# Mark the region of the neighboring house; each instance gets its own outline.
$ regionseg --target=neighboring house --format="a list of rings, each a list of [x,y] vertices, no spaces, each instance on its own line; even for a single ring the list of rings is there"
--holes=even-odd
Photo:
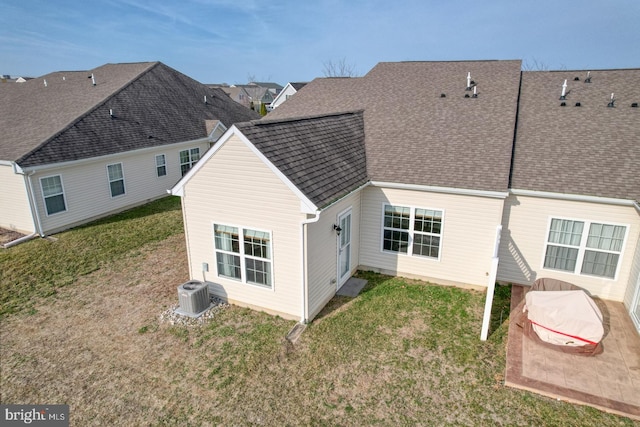
[[[592,71],[590,84],[572,79],[587,72],[523,72],[520,61],[381,62],[362,78],[316,79],[261,121],[238,124],[228,130],[194,169],[175,186],[172,193],[182,196],[191,278],[206,280],[212,292],[233,302],[304,321],[311,320],[357,268],[447,284],[485,288],[495,277],[504,282],[528,284],[541,277],[555,277],[584,287],[596,296],[624,302],[640,330],[640,248],[640,180],[636,169],[640,160],[639,109],[631,106],[640,96],[633,84],[640,70]],[[563,101],[559,100],[564,79],[571,80]],[[615,107],[607,107],[609,93],[616,92]],[[214,180],[220,187],[205,186]]]
[[[304,82],[289,82],[279,94],[275,98],[271,103],[270,109],[274,109],[294,95],[298,91],[308,83]]]
[[[159,62],[107,64],[89,71],[54,72],[18,85],[4,85],[0,90],[0,181],[4,185],[0,199],[0,227],[16,230],[24,233],[50,234],[163,196],[197,161],[217,138],[234,123],[259,117],[255,113],[233,102],[222,91],[211,89]]]

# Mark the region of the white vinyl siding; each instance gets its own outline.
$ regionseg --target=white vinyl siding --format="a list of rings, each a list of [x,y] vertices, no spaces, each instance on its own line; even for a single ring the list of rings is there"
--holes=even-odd
[[[53,176],[40,178],[42,192],[47,215],[51,215],[66,211],[66,204],[64,195],[64,191],[62,183],[62,179],[60,175]]]
[[[113,164],[107,165],[108,177],[109,181],[110,191],[111,197],[115,197],[120,196],[125,194],[125,185],[124,178],[123,167],[122,163]]]
[[[190,278],[200,280],[206,280],[212,293],[233,303],[279,314],[284,317],[299,320],[302,312],[302,270],[301,223],[306,217],[300,210],[300,199],[237,136],[231,136],[183,187],[184,195],[182,199],[186,238],[188,243]],[[271,288],[256,285],[250,286],[238,279],[219,276],[216,271],[217,259],[212,235],[214,224],[227,226],[241,228],[245,227],[250,230],[268,232],[271,240],[269,251],[271,275]],[[208,272],[202,270],[203,262],[211,266]],[[246,258],[261,261],[260,257]],[[259,273],[261,268],[253,269]],[[241,269],[241,274],[247,273]]]
[[[498,281],[522,284],[532,284],[537,278],[548,277],[573,283],[584,288],[595,296],[616,301],[622,301],[627,290],[635,246],[640,232],[640,217],[634,208],[614,205],[510,195],[506,201],[503,219],[503,229],[499,255]],[[565,230],[563,236],[559,235],[551,238],[563,243],[550,243],[555,246],[577,249],[579,253],[574,271],[564,271],[545,267],[545,259],[548,249],[551,220],[555,219],[584,222],[583,230],[580,234],[580,246],[576,248],[570,245],[572,241],[569,230]],[[592,224],[603,224],[626,227],[626,235],[619,251],[613,251],[587,247],[588,234]],[[584,257],[588,250],[598,253],[614,253],[619,255],[617,264],[615,277],[582,273]],[[592,236],[592,245],[597,244]]]
[[[32,233],[36,231],[28,196],[28,186],[24,175],[14,173],[12,165],[0,165],[0,181],[2,184],[2,191],[0,191],[0,227],[27,233]]]
[[[200,148],[193,148],[189,149],[180,151],[179,156],[180,164],[180,168],[182,176],[184,176],[197,162],[200,158]]]
[[[337,247],[338,237],[332,225],[337,224],[339,214],[351,208],[351,258],[349,267],[352,273],[356,270],[359,264],[360,252],[360,204],[362,189],[358,192],[350,195],[322,212],[318,221],[307,225],[306,245],[307,263],[308,300],[309,310],[308,315],[311,320],[335,294],[337,289],[338,259]]]
[[[167,145],[158,148],[157,153],[152,150],[114,155],[107,158],[67,165],[52,170],[36,172],[31,178],[38,210],[44,233],[50,234],[126,209],[166,196],[170,185],[180,179],[179,152],[186,146],[190,147],[194,146],[193,141],[186,143]],[[40,184],[40,178],[53,175],[62,175],[67,211],[63,214],[47,216]],[[111,195],[107,172],[107,164],[122,163],[126,181],[126,194],[113,198]],[[156,170],[150,163],[156,154],[165,153],[167,162],[167,178],[157,179]],[[200,146],[203,151],[208,147],[208,141],[203,141]]]
[[[167,175],[166,157],[165,154],[160,154],[155,156],[156,173],[157,177],[162,177]]]
[[[384,188],[370,185],[363,191],[360,254],[360,264],[362,268],[401,276],[418,278],[444,284],[471,285],[477,287],[486,287],[495,243],[496,228],[500,223],[504,200],[495,198]],[[409,207],[415,209],[438,208],[429,210],[442,212],[442,233],[437,262],[432,258],[424,256],[408,256],[404,254],[383,250],[381,246],[382,235],[384,228],[384,205]]]

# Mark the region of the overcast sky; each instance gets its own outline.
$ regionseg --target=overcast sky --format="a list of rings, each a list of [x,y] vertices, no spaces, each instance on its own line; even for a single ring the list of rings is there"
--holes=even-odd
[[[246,83],[250,75],[261,81],[274,81],[284,86],[288,81],[307,81],[323,76],[324,63],[343,60],[362,76],[380,61],[504,59],[522,59],[528,68],[572,69],[640,68],[640,0],[368,0],[83,0],[0,0],[0,74],[36,77],[53,71],[70,70],[87,70],[109,62],[160,61],[203,83]]]

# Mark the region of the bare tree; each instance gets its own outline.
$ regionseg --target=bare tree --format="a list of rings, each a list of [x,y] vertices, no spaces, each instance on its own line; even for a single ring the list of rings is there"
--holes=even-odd
[[[525,59],[522,64],[522,67],[523,71],[548,71],[549,67],[543,62],[539,61],[535,58],[534,58],[530,61]]]
[[[358,74],[353,65],[346,62],[346,58],[343,58],[335,62],[332,60],[325,61],[323,64],[323,73],[325,77],[357,77]]]

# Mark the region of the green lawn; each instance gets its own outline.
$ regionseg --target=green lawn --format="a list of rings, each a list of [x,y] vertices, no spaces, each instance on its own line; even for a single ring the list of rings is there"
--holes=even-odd
[[[0,399],[3,403],[70,403],[72,425],[269,425],[336,425],[585,426],[637,425],[630,420],[503,386],[510,287],[497,287],[489,341],[479,341],[485,294],[479,292],[363,272],[358,275],[369,282],[358,298],[335,297],[307,328],[294,347],[283,338],[296,323],[236,306],[221,310],[210,323],[192,328],[163,324],[156,315],[177,299],[174,280],[183,273],[171,277],[172,264],[150,265],[174,257],[186,262],[179,200],[167,198],[115,217],[57,235],[57,242],[39,239],[0,252],[2,323]],[[146,304],[138,310],[132,310],[125,290]],[[87,284],[107,289],[96,298],[95,289]]]

